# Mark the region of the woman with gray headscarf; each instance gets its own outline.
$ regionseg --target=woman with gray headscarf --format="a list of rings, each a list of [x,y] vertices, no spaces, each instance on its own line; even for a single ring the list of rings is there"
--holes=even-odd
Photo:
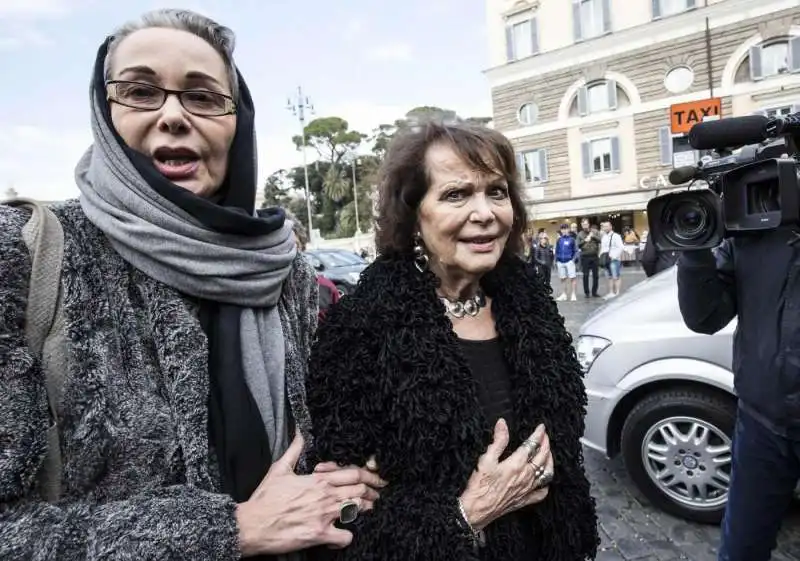
[[[91,559],[184,560],[296,559],[296,552],[317,545],[345,547],[353,537],[334,525],[344,507],[370,508],[381,480],[361,468],[331,469],[305,477],[294,473],[310,428],[303,387],[310,342],[316,324],[317,298],[314,273],[297,252],[291,225],[280,208],[254,213],[256,182],[253,103],[246,85],[232,61],[233,35],[228,29],[190,11],[166,10],[150,13],[116,32],[99,48],[91,88],[91,114],[94,142],[75,170],[81,199],[52,206],[64,233],[60,294],[64,362],[63,383],[56,397],[47,385],[41,359],[26,342],[26,308],[33,261],[22,237],[30,214],[18,207],[0,206],[0,559]],[[55,496],[42,481],[47,456],[60,453]],[[57,450],[48,449],[48,429],[57,430]]]

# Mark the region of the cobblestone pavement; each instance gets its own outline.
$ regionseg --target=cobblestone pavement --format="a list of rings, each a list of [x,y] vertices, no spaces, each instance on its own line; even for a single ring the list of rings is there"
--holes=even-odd
[[[597,503],[602,544],[596,561],[673,561],[678,560],[715,561],[720,532],[718,527],[687,522],[668,515],[651,506],[644,497],[640,495],[627,475],[620,457],[610,461],[596,451],[585,449],[586,467]],[[800,505],[795,504],[784,522],[777,549],[773,552],[772,561],[800,560]],[[578,302],[559,302],[559,307],[565,318],[567,327],[576,337],[581,324],[591,312],[604,304],[602,299],[584,299],[580,277],[578,278]],[[640,270],[623,270],[623,290],[645,278]],[[600,294],[605,292],[604,280],[601,280]],[[557,287],[558,280],[554,276],[552,286]]]

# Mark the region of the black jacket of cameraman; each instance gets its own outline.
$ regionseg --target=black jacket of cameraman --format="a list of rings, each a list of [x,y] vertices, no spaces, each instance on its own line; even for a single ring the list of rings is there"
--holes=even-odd
[[[780,229],[757,236],[725,240],[716,251],[716,256],[709,250],[685,252],[678,261],[678,290],[681,313],[687,326],[697,333],[713,334],[727,325],[735,317],[739,317],[733,347],[733,365],[735,384],[741,407],[779,435],[791,438],[800,438],[800,242],[800,236],[791,229]]]

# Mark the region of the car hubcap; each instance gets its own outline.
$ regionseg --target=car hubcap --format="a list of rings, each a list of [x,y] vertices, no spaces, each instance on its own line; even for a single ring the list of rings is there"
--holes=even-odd
[[[713,509],[725,504],[730,480],[731,454],[731,440],[722,430],[703,420],[691,417],[672,417],[663,420],[651,427],[644,437],[642,445],[642,460],[648,475],[661,490],[674,501],[694,509]]]

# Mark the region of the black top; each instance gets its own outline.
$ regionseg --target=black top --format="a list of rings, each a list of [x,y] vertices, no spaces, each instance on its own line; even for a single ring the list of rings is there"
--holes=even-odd
[[[800,440],[800,242],[800,235],[791,227],[744,237],[726,239],[713,253],[709,250],[685,251],[678,260],[678,298],[683,319],[689,328],[699,333],[712,334],[722,329],[734,318],[738,319],[733,346],[733,364],[735,387],[741,407],[777,433],[795,440]]]
[[[478,397],[486,419],[493,427],[500,418],[505,419],[512,434],[514,425],[510,376],[499,339],[495,338],[488,340],[471,340],[459,339],[462,351],[477,383]]]
[[[505,419],[511,434],[514,434],[515,421],[513,412],[512,391],[510,372],[503,354],[503,349],[499,338],[487,340],[471,340],[459,339],[460,345],[469,366],[477,383],[478,398],[486,418],[493,428],[499,418]],[[521,526],[520,530],[526,545],[525,549],[530,552],[535,550],[532,541],[532,531]],[[523,521],[518,511],[503,517],[516,520],[518,524],[522,525]],[[510,446],[502,457],[507,457],[514,449]],[[487,539],[492,539],[490,530]]]

